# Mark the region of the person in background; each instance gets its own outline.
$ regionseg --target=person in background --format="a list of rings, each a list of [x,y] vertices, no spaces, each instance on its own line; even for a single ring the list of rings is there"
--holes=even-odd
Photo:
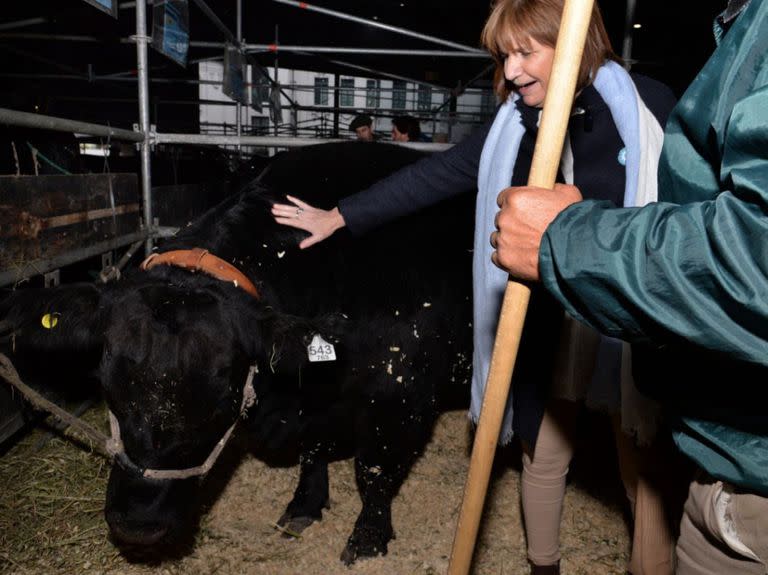
[[[373,121],[371,117],[365,114],[361,114],[354,117],[349,126],[349,130],[355,132],[358,140],[365,141],[376,141],[372,127]]]
[[[498,230],[491,235],[493,261],[520,280],[537,281],[575,317],[608,334],[634,343],[637,385],[661,401],[670,414],[676,445],[699,469],[689,486],[676,549],[679,575],[761,574],[768,573],[768,411],[766,405],[768,374],[768,1],[731,0],[715,22],[716,49],[681,99],[667,123],[658,176],[659,201],[640,208],[618,208],[606,202],[584,199],[576,187],[557,185],[554,191],[525,187],[506,188],[499,196]]]
[[[392,140],[396,142],[414,142],[423,141],[419,120],[409,115],[401,115],[393,118],[392,123]]]
[[[661,499],[651,483],[638,480],[660,465],[649,449],[642,458],[634,442],[651,443],[660,417],[654,405],[638,394],[631,383],[628,352],[619,341],[606,339],[570,317],[540,288],[531,295],[531,315],[523,335],[519,361],[500,441],[507,444],[515,432],[524,446],[522,497],[531,573],[559,574],[559,532],[566,478],[572,455],[578,410],[584,404],[613,413],[623,479],[635,519],[632,555],[628,569],[634,574],[671,574],[673,541]],[[464,192],[478,190],[473,271],[474,294],[474,346],[471,418],[478,421],[507,274],[493,266],[488,236],[494,228],[497,193],[508,186],[525,184],[531,164],[539,117],[548,85],[564,0],[498,0],[488,18],[481,39],[496,61],[495,89],[502,103],[492,121],[452,148],[411,165],[362,192],[346,198],[333,210],[319,210],[289,195],[290,203],[272,206],[276,221],[311,233],[299,246],[307,248],[343,227],[358,235],[380,224]],[[655,199],[656,166],[663,123],[675,103],[670,89],[648,78],[628,74],[619,64],[595,4],[578,81],[578,91],[568,129],[568,140],[561,169],[564,180],[578,184],[589,197],[621,205],[638,205]],[[408,125],[394,124],[393,139],[407,133]]]

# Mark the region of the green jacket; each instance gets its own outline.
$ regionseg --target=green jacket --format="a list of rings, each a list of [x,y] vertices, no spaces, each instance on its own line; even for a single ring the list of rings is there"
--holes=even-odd
[[[612,336],[636,343],[633,366],[639,387],[664,402],[670,411],[678,447],[711,475],[763,494],[768,494],[768,252],[768,1],[753,1],[736,21],[669,117],[659,170],[659,202],[642,208],[616,208],[603,202],[585,201],[568,208],[547,229],[540,251],[540,272],[545,285],[573,315]]]

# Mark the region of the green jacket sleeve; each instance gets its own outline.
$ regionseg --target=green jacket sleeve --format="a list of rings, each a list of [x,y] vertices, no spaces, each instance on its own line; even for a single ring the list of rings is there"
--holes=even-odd
[[[650,343],[657,347],[684,341],[752,363],[768,366],[768,34],[760,34],[761,27],[768,26],[768,3],[754,3],[750,21],[739,29],[734,27],[678,104],[667,126],[659,171],[660,202],[640,208],[617,209],[606,203],[586,201],[570,206],[547,229],[540,250],[540,274],[545,285],[572,314],[608,334],[631,342]]]

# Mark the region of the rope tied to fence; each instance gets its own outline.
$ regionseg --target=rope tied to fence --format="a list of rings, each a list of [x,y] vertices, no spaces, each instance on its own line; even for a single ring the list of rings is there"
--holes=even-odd
[[[15,388],[19,390],[22,394],[35,408],[50,413],[66,424],[78,430],[92,442],[92,447],[101,454],[110,458],[114,456],[107,447],[110,438],[78,417],[72,415],[23,382],[11,361],[6,355],[0,353],[0,376]]]
[[[215,445],[205,461],[200,465],[184,469],[153,469],[141,467],[133,462],[125,451],[121,437],[119,424],[117,419],[110,409],[109,414],[111,436],[106,435],[47,399],[22,381],[17,371],[8,357],[0,352],[0,376],[20,392],[34,407],[50,413],[65,423],[75,428],[92,441],[92,445],[99,453],[116,462],[124,469],[145,478],[159,480],[184,479],[206,475],[211,469],[231,437],[237,424],[257,399],[252,379],[259,370],[255,364],[250,367],[244,387],[238,416]]]

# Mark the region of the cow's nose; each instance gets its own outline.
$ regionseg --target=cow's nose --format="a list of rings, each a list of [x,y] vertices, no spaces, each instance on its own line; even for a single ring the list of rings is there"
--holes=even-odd
[[[120,544],[138,546],[151,546],[156,544],[163,540],[169,530],[167,526],[143,526],[139,528],[129,528],[119,522],[110,522],[109,525],[112,536],[115,541]]]

